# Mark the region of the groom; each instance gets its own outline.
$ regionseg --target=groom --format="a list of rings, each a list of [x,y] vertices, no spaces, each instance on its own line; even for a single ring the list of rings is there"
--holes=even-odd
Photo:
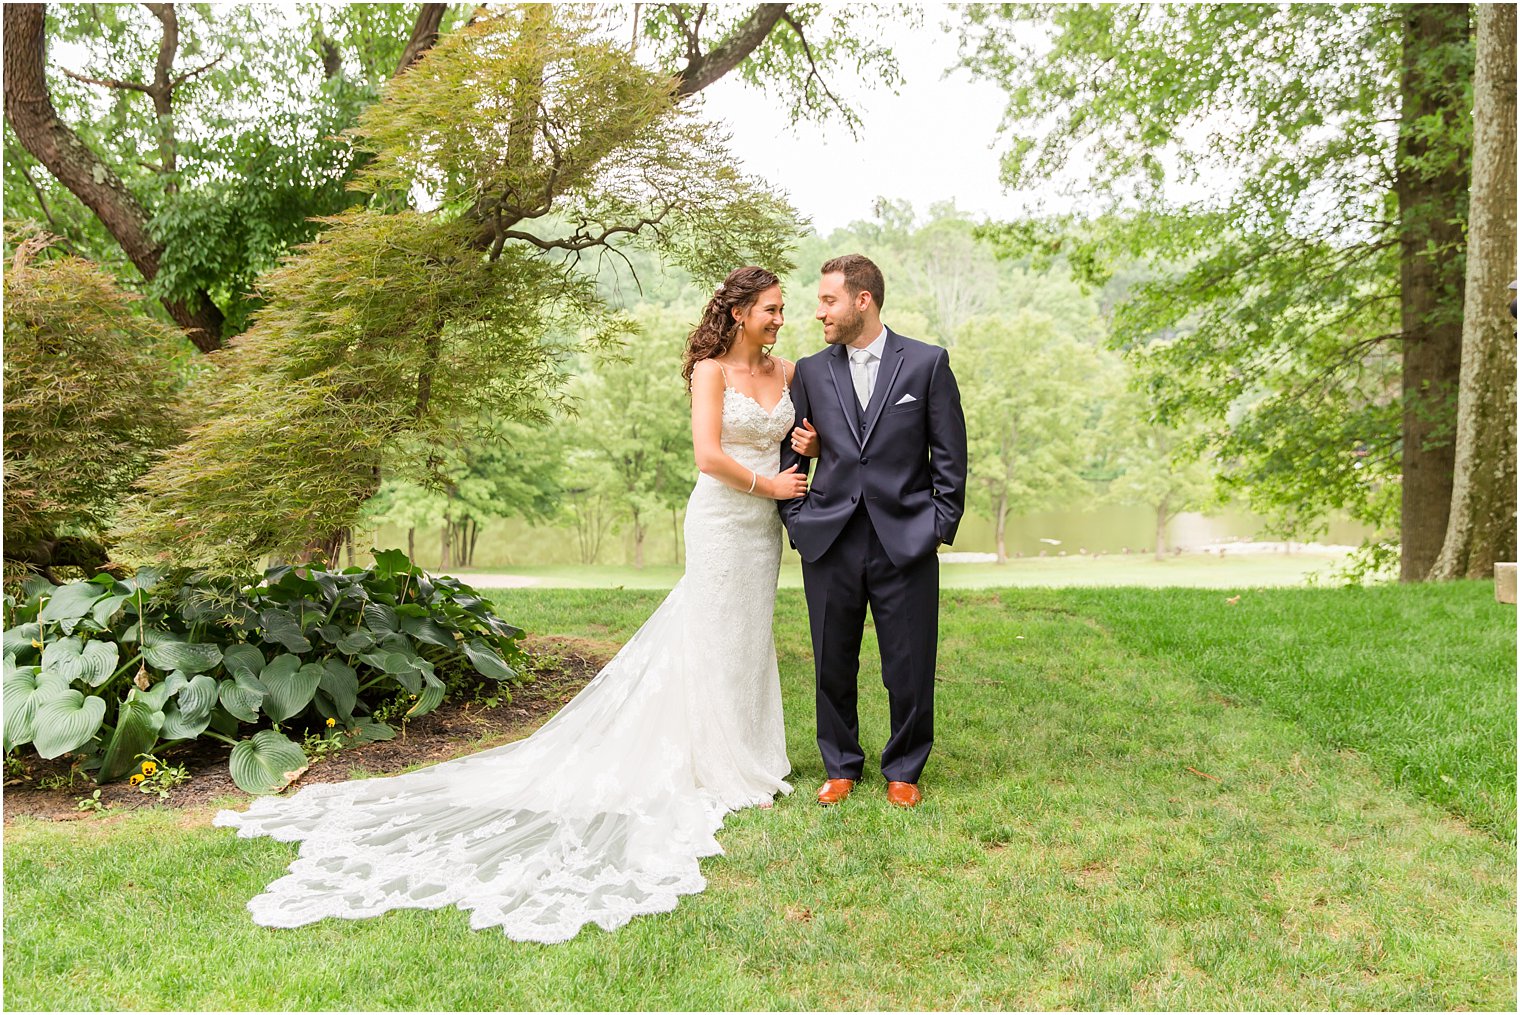
[[[937,546],[952,542],[963,512],[967,466],[966,429],[957,386],[944,349],[900,336],[880,323],[885,281],[879,268],[864,256],[851,253],[823,264],[817,313],[830,347],[798,361],[791,390],[798,429],[817,429],[822,447],[810,489],[802,498],[777,502],[792,543],[801,554],[815,661],[818,742],[828,778],[817,796],[821,804],[836,804],[848,796],[864,770],[857,712],[857,674],[867,606],[873,616],[890,705],[891,732],[880,758],[890,803],[913,808],[922,798],[917,784],[932,746],[939,579]],[[807,472],[811,460],[783,444],[781,465]]]

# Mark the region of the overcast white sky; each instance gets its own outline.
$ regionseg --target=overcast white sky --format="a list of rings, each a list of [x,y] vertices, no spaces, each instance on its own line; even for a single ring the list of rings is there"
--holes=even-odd
[[[966,71],[944,74],[957,60],[956,37],[940,29],[941,10],[929,6],[922,26],[912,30],[898,23],[885,26],[880,37],[894,52],[906,79],[896,96],[880,83],[870,88],[844,71],[829,77],[829,86],[859,110],[863,123],[857,140],[837,121],[821,125],[806,122],[790,129],[785,108],[730,75],[706,90],[706,112],[734,130],[734,149],[745,168],[787,191],[794,203],[824,234],[853,220],[868,218],[877,196],[909,200],[921,214],[934,202],[953,199],[962,210],[1006,219],[1029,205],[1004,193],[998,179],[1000,142],[996,133],[1006,99],[997,85],[972,81]]]

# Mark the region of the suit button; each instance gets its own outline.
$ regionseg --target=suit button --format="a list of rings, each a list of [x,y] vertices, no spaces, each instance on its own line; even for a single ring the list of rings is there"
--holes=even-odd
[[[858,462],[862,465],[868,464],[869,459],[866,457],[861,457]]]
[[[850,499],[852,504],[858,502],[858,495],[852,495]]]

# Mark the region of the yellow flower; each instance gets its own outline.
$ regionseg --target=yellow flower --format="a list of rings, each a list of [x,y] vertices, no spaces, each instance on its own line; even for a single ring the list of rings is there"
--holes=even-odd
[[[44,647],[42,642],[38,639],[33,638],[31,642],[32,647],[40,649]]]
[[[133,785],[137,785],[143,782],[145,777],[142,773],[132,775],[129,779],[129,784]]]
[[[330,728],[336,726],[336,720],[330,717],[326,719],[326,726]]]
[[[156,772],[156,764],[152,761],[144,761],[142,764],[141,769],[144,776],[150,776]]]

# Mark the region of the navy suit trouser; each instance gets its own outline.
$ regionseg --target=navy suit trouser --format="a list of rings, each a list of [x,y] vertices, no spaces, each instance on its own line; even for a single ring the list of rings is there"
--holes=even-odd
[[[882,666],[882,678],[889,696],[891,733],[881,755],[881,771],[886,780],[917,783],[932,748],[934,681],[938,633],[939,561],[934,553],[901,569],[889,559],[862,504],[829,549],[814,563],[803,562],[803,574],[814,652],[817,705],[817,739],[828,778],[861,779],[864,761],[857,710],[859,657],[868,606],[875,625]]]

